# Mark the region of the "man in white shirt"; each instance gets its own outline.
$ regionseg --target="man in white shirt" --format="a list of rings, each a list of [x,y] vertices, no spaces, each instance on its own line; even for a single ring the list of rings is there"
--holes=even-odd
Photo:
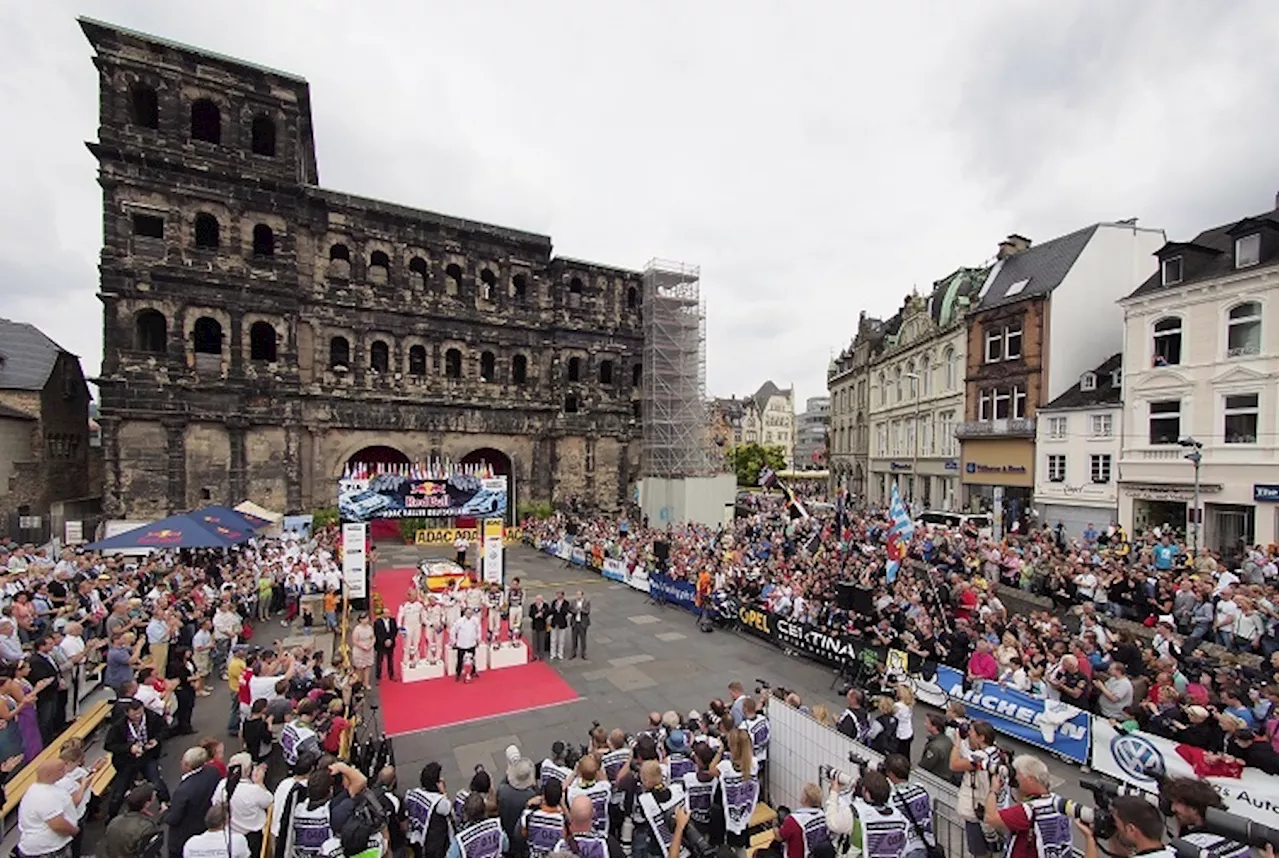
[[[244,836],[253,855],[261,853],[263,831],[266,823],[266,813],[273,803],[273,793],[264,787],[266,764],[254,766],[249,753],[241,752],[232,756],[228,762],[228,770],[238,769],[242,776],[230,800],[230,829],[235,835]],[[213,796],[214,807],[224,805],[227,782],[225,777],[215,789]],[[225,833],[221,844],[226,847]]]
[[[232,646],[243,627],[243,621],[233,608],[229,600],[223,600],[214,615],[213,620],[213,631],[214,647],[213,652],[214,670],[220,677],[225,673],[228,655]]]
[[[29,786],[19,805],[18,824],[20,834],[17,847],[20,854],[30,856],[52,856],[63,858],[70,855],[70,844],[79,830],[74,821],[77,817],[77,812],[71,795],[56,784],[66,772],[66,764],[58,758],[42,763],[38,768],[36,782]]]
[[[214,803],[205,812],[206,831],[189,838],[183,846],[182,858],[251,858],[251,852],[245,835],[233,832],[229,834],[224,829],[227,823],[227,814],[224,804]]]
[[[455,668],[455,681],[461,681],[465,658],[469,655],[474,659],[481,633],[479,621],[469,606],[449,631],[451,645],[455,648],[456,655]]]

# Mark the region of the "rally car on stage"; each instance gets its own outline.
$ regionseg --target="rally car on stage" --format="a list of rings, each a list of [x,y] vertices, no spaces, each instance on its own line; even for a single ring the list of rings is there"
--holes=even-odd
[[[469,589],[472,585],[472,580],[468,572],[453,561],[445,560],[427,560],[420,564],[418,575],[416,579],[420,590],[434,592],[441,592],[453,588],[455,584],[461,589]]]

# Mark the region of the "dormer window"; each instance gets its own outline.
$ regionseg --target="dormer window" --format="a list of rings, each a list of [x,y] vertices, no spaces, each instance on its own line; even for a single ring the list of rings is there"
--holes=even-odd
[[[1174,285],[1182,282],[1183,276],[1182,259],[1181,255],[1167,259],[1162,262],[1162,286]]]
[[[1111,371],[1111,384],[1113,388],[1120,388],[1122,380],[1122,369],[1116,369]]]
[[[1094,391],[1097,387],[1097,377],[1095,373],[1091,372],[1088,372],[1081,375],[1080,386],[1081,391]]]
[[[1258,232],[1235,240],[1235,265],[1236,269],[1255,266],[1260,262],[1261,236]]]

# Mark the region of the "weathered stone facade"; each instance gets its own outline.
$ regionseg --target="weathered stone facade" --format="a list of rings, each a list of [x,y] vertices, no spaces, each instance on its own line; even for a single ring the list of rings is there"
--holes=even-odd
[[[609,509],[619,506],[635,473],[641,344],[640,273],[553,256],[550,238],[325,190],[318,186],[307,82],[294,76],[84,19],[81,24],[96,52],[101,85],[99,140],[89,146],[99,161],[104,203],[101,297],[104,307],[104,353],[100,383],[107,514],[144,518],[211,502],[235,503],[248,498],[275,510],[302,511],[334,503],[337,478],[350,457],[367,446],[391,446],[413,460],[491,450],[509,457],[517,501],[583,498]]]

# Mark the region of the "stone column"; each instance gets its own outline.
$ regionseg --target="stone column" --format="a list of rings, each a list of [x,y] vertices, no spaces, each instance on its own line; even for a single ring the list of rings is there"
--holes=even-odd
[[[186,511],[187,507],[186,489],[187,485],[185,439],[186,421],[176,418],[162,420],[166,435],[167,469],[167,505],[170,514]]]
[[[245,437],[248,423],[242,418],[232,418],[227,421],[229,448],[228,479],[230,496],[227,500],[228,505],[233,506],[248,498],[247,493],[247,456]]]
[[[302,473],[300,428],[295,424],[290,424],[285,427],[285,449],[284,453],[286,476],[286,512],[293,514],[299,514],[303,512],[302,490]]]
[[[99,417],[98,421],[102,431],[102,448],[104,459],[104,486],[103,509],[104,515],[109,518],[125,518],[126,514],[122,491],[120,463],[119,435],[122,421],[117,417]]]

